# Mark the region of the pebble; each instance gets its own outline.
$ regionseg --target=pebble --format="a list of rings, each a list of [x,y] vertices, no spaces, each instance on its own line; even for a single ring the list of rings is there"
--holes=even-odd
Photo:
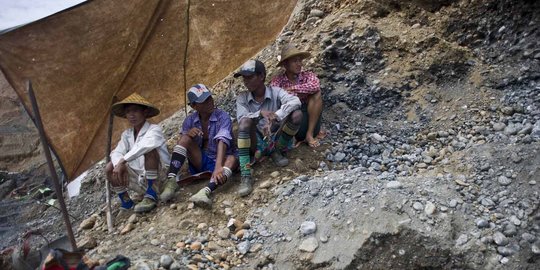
[[[426,214],[426,215],[430,216],[433,215],[436,209],[436,207],[433,203],[428,201],[425,206],[424,211]]]
[[[422,203],[418,202],[414,202],[413,205],[413,209],[418,210],[416,211],[420,211],[424,209],[424,205]]]
[[[217,235],[218,233],[218,236],[222,239],[228,239],[229,237],[230,232],[229,228],[225,228],[218,230]]]
[[[495,232],[493,235],[493,241],[499,246],[504,246],[508,244],[509,242],[506,236],[500,232]]]
[[[461,246],[467,243],[468,242],[468,238],[467,234],[461,234],[456,241],[456,246]]]
[[[160,242],[158,239],[152,239],[151,242],[152,245],[157,246],[161,243]]]
[[[322,18],[324,16],[324,12],[321,10],[316,9],[312,9],[310,12],[309,16],[312,17]]]
[[[328,238],[326,235],[321,235],[319,238],[319,240],[323,243],[327,243],[329,239]]]
[[[458,202],[456,199],[452,199],[452,201],[451,199],[448,205],[450,208],[455,208],[457,206]]]
[[[476,222],[476,226],[479,228],[485,228],[489,227],[489,222],[487,220],[483,219],[478,219]]]
[[[190,249],[193,250],[199,250],[203,247],[202,246],[201,242],[196,241],[192,243],[191,242]]]
[[[248,240],[242,242],[237,245],[237,248],[240,253],[244,255],[247,254],[250,249],[251,245],[251,244]]]
[[[173,260],[171,256],[167,255],[162,255],[160,258],[160,265],[165,268],[168,269],[169,269],[173,262]]]
[[[499,176],[497,180],[500,185],[505,186],[510,185],[512,182],[513,181],[509,178],[505,176]]]
[[[301,224],[300,229],[300,230],[303,236],[315,233],[317,228],[316,223],[312,221],[305,221]]]
[[[536,237],[532,234],[525,232],[527,233],[523,233],[521,237],[522,237],[522,239],[530,243],[533,243],[535,241]]]
[[[310,237],[308,238],[303,240],[300,245],[299,248],[299,250],[307,252],[314,252],[318,247],[318,242],[316,238],[314,237]]]
[[[170,267],[169,269],[172,270],[179,270],[183,267],[177,262],[173,262]]]
[[[402,187],[402,183],[398,181],[390,181],[386,184],[386,188],[393,189],[398,189]]]
[[[516,251],[514,249],[507,247],[500,246],[497,248],[497,252],[503,256],[509,256],[513,255]]]
[[[498,122],[493,124],[493,129],[496,131],[501,131],[505,129],[506,125],[503,123]]]
[[[273,178],[277,178],[280,174],[280,172],[279,171],[275,171],[273,172],[269,175]]]

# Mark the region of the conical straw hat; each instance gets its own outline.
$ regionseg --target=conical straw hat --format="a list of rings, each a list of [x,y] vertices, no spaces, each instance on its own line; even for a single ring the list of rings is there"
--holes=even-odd
[[[155,116],[159,114],[160,110],[149,102],[143,97],[137,93],[134,93],[129,96],[123,100],[114,104],[113,103],[112,110],[113,114],[119,117],[121,117],[126,118],[124,109],[126,104],[133,104],[142,105],[147,107],[149,111],[147,118],[150,118]]]
[[[291,44],[284,46],[283,48],[277,66],[281,66],[285,60],[286,60],[295,56],[299,56],[303,59],[304,59],[311,56],[312,55],[308,52],[299,50]]]

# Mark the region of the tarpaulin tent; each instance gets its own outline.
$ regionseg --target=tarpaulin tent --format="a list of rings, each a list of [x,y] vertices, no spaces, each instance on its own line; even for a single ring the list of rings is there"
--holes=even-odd
[[[297,1],[285,0],[197,0],[134,0],[126,1],[104,0],[92,0],[0,35],[0,69],[19,97],[28,113],[33,116],[24,80],[31,79],[38,102],[47,138],[61,161],[68,179],[72,179],[104,157],[108,118],[113,95],[121,99],[136,91],[158,106],[163,113],[155,120],[160,121],[180,109],[184,102],[184,89],[195,83],[215,84],[273,40],[287,22]],[[116,124],[112,141],[116,141],[123,127]]]

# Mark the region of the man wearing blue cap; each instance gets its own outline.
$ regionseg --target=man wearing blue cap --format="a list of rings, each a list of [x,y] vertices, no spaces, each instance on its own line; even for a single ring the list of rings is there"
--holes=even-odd
[[[299,128],[302,119],[301,103],[299,98],[278,87],[265,85],[266,72],[264,64],[257,60],[249,60],[234,74],[234,78],[242,76],[244,84],[248,91],[239,93],[236,101],[237,109],[237,117],[239,125],[238,143],[241,174],[241,184],[238,191],[240,196],[247,196],[253,189],[253,180],[251,174],[251,155],[256,159],[269,154],[276,165],[282,167],[288,165],[288,159],[282,154],[290,148],[292,140]]]
[[[197,205],[204,207],[211,207],[212,202],[209,196],[218,186],[225,183],[231,176],[234,169],[238,166],[237,151],[236,143],[233,139],[232,132],[232,122],[228,113],[215,107],[211,93],[205,85],[201,84],[197,84],[190,88],[187,96],[189,104],[196,111],[187,116],[182,125],[181,136],[177,143],[174,147],[168,174],[168,179],[165,184],[164,189],[160,196],[161,201],[167,201],[173,198],[178,186],[176,179],[179,171],[186,159],[189,161],[189,171],[192,175],[204,172],[213,172],[207,187],[203,188],[189,199]]]

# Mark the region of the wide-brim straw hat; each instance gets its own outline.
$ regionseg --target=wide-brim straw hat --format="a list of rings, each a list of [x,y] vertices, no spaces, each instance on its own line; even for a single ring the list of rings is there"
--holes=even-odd
[[[300,56],[303,59],[310,57],[311,55],[309,52],[298,50],[294,45],[290,44],[283,47],[283,48],[280,55],[279,61],[277,65],[277,66],[281,66],[284,62],[284,61],[288,59],[296,56]]]
[[[135,104],[144,106],[148,108],[149,112],[147,116],[145,117],[150,118],[159,115],[160,111],[158,108],[149,102],[143,97],[137,93],[134,93],[129,96],[123,100],[114,104],[113,103],[112,110],[113,114],[119,117],[121,117],[126,118],[125,111],[125,106],[128,104]]]

